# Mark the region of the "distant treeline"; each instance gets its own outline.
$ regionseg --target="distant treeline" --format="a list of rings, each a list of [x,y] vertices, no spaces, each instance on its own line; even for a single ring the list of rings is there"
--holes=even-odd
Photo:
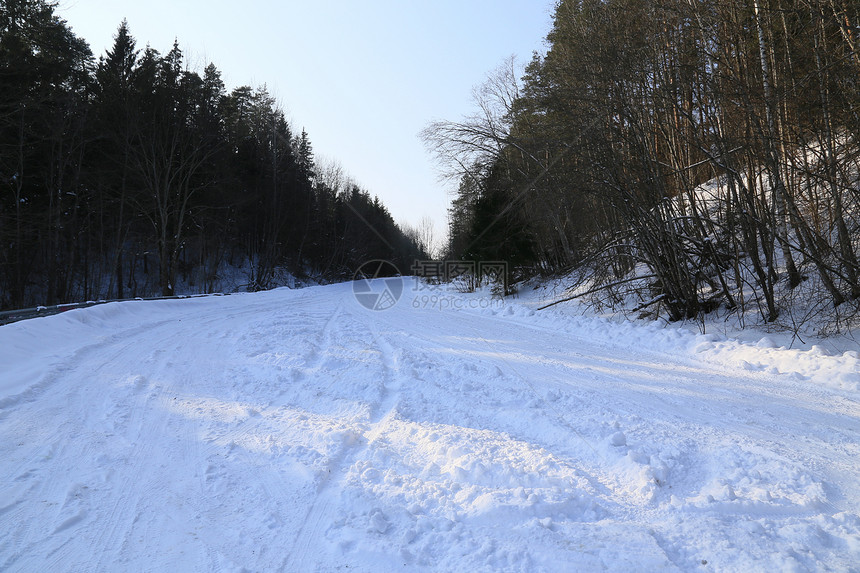
[[[651,305],[672,320],[695,317],[716,308],[758,308],[764,321],[775,321],[801,290],[829,309],[855,309],[860,292],[860,219],[860,139],[860,1],[839,0],[559,0],[545,56],[535,56],[522,75],[510,61],[475,92],[479,110],[473,117],[429,125],[423,136],[449,167],[460,188],[451,210],[449,257],[472,260],[508,260],[522,275],[589,268],[587,289],[622,298],[634,293],[642,307]],[[712,200],[705,201],[698,186],[713,179]]]
[[[228,93],[216,67],[210,63],[201,75],[187,68],[177,43],[165,56],[150,47],[139,49],[125,22],[119,27],[112,49],[96,61],[89,47],[54,12],[55,4],[45,0],[5,0],[0,3],[0,309],[92,299],[174,294],[178,287],[202,293],[218,287],[221,274],[242,268],[249,290],[273,287],[279,273],[301,277],[307,273],[330,280],[351,277],[353,270],[368,259],[388,259],[406,270],[414,257],[423,256],[414,239],[397,226],[384,205],[351,182],[336,166],[317,167],[308,134],[294,132],[266,88],[239,87]]]

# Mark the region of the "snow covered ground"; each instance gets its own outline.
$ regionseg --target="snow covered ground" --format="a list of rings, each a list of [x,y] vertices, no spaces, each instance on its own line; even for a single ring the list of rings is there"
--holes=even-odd
[[[571,316],[556,308],[536,313],[529,297],[503,303],[474,295],[406,289],[397,305],[383,312],[364,309],[349,284],[177,301],[114,303],[0,327],[0,571],[753,571],[860,571],[860,360],[856,351],[787,350],[772,337],[748,343],[671,328]]]

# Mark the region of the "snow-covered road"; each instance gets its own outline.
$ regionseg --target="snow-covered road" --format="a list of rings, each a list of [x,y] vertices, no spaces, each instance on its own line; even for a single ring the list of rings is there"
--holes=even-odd
[[[373,312],[357,304],[349,284],[176,301],[115,303],[0,327],[0,571],[672,571],[860,571],[860,373],[857,352],[835,356],[775,348],[767,340],[754,346],[653,326],[632,326],[550,312],[536,314],[521,303],[473,311],[415,307],[408,292],[394,309]],[[489,307],[475,296],[456,306]]]

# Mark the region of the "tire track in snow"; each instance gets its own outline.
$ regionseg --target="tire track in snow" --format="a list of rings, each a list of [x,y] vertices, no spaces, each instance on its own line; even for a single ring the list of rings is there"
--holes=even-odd
[[[381,392],[361,437],[354,443],[345,444],[342,454],[332,461],[330,473],[320,482],[313,502],[309,508],[290,550],[288,559],[285,564],[285,570],[294,571],[310,570],[316,565],[309,553],[314,544],[324,537],[328,529],[336,520],[336,511],[346,486],[350,469],[365,457],[372,448],[375,442],[396,417],[400,387],[394,349],[385,338],[380,335],[377,326],[369,320],[365,325],[372,341],[374,350],[378,352],[382,370]],[[354,321],[353,315],[347,315]]]
[[[106,349],[110,349],[118,342],[128,338],[146,334],[153,329],[173,324],[175,320],[171,319],[157,321],[141,325],[115,333],[110,336],[77,348],[67,357],[52,357],[55,361],[38,381],[30,385],[21,393],[0,400],[0,423],[16,410],[19,406],[39,400],[49,389],[58,392],[65,391],[63,387],[66,379],[70,373],[76,370],[87,361],[97,356]],[[58,383],[60,387],[54,388]]]
[[[106,570],[116,563],[127,546],[133,544],[131,537],[135,528],[148,527],[146,521],[151,518],[150,500],[163,498],[164,492],[160,487],[162,467],[166,455],[171,455],[161,449],[170,418],[170,412],[167,407],[168,398],[178,390],[175,378],[171,374],[176,366],[171,361],[172,354],[164,354],[161,343],[174,343],[173,349],[180,352],[187,347],[187,342],[182,335],[175,334],[159,341],[159,345],[149,353],[148,361],[156,364],[147,378],[136,378],[132,404],[128,407],[127,422],[117,428],[132,448],[120,459],[111,488],[113,496],[107,512],[100,521],[105,525],[96,538],[95,547],[100,548],[97,563],[97,570]]]
[[[40,435],[38,431],[31,433],[21,430],[20,424],[33,420],[48,427],[52,421],[59,420],[60,424],[50,435],[40,438],[52,444],[45,448],[40,448],[36,456],[27,458],[12,470],[14,474],[26,467],[31,468],[17,478],[31,481],[29,496],[44,499],[49,506],[60,505],[53,525],[28,519],[8,528],[13,531],[14,544],[18,549],[13,559],[24,556],[35,546],[62,544],[53,550],[56,554],[65,543],[54,538],[91,517],[89,510],[80,500],[83,496],[80,491],[91,490],[90,486],[68,481],[80,477],[94,479],[94,475],[79,476],[73,469],[92,460],[96,443],[102,436],[92,434],[89,425],[80,426],[92,415],[92,401],[103,397],[97,380],[101,367],[92,368],[92,362],[118,342],[127,337],[145,336],[148,329],[161,327],[173,321],[162,320],[121,331],[101,341],[85,345],[54,365],[48,375],[40,382],[31,387],[4,412],[5,417],[14,412],[19,421],[3,429],[21,435]],[[58,463],[69,471],[58,473],[45,471],[44,464],[49,461],[54,465]],[[53,395],[63,396],[61,400],[39,401],[50,388]],[[35,524],[43,531],[30,532]],[[111,355],[114,359],[123,355],[121,351]],[[54,561],[59,562],[63,556],[61,551]],[[62,510],[71,507],[71,515]],[[96,468],[89,467],[90,472],[99,472]],[[133,346],[129,343],[123,350]],[[65,502],[54,501],[65,498]],[[4,526],[0,519],[0,530]]]
[[[44,432],[28,432],[20,426],[38,419],[39,429],[52,428],[41,440],[65,446],[38,450],[36,455],[24,459],[13,471],[26,467],[31,483],[28,498],[36,496],[57,507],[57,515],[51,523],[25,518],[9,528],[12,532],[14,550],[3,550],[10,557],[2,568],[17,563],[26,570],[27,556],[38,547],[54,547],[44,552],[50,556],[49,564],[55,571],[72,565],[68,560],[75,538],[90,538],[93,561],[109,566],[125,544],[127,532],[138,519],[140,500],[158,495],[157,487],[140,488],[161,469],[152,467],[158,446],[152,434],[162,434],[168,419],[164,397],[176,365],[171,362],[195,335],[179,328],[187,310],[166,320],[151,321],[115,332],[99,341],[76,349],[51,368],[57,377],[50,385],[39,384],[13,406],[16,421],[4,424],[1,429],[12,434],[38,436]],[[148,369],[149,377],[133,376],[134,369]],[[66,470],[46,472],[48,464]],[[0,529],[6,528],[0,515]],[[52,399],[45,399],[48,388]]]
[[[109,569],[111,559],[124,562],[128,554],[134,555],[134,546],[169,531],[185,542],[172,547],[155,546],[156,552],[147,556],[144,567],[173,563],[180,556],[198,567],[203,560],[217,564],[219,560],[212,555],[207,537],[202,530],[213,504],[218,505],[207,490],[205,481],[207,457],[202,442],[206,421],[181,408],[182,401],[189,396],[205,396],[222,392],[235,382],[231,373],[232,355],[230,351],[235,344],[235,333],[222,330],[226,320],[221,311],[198,317],[189,327],[176,323],[162,332],[151,333],[139,346],[137,342],[129,343],[144,359],[148,380],[137,386],[150,392],[143,399],[131,405],[132,422],[140,428],[131,457],[133,461],[122,468],[120,492],[127,489],[136,493],[135,499],[118,501],[113,513],[120,522],[104,539],[105,550],[113,548],[114,555],[105,555]],[[237,320],[242,316],[257,316],[264,304],[230,307],[231,319]],[[197,360],[197,355],[218,357],[214,362]],[[149,446],[137,447],[138,440],[148,442]],[[134,420],[141,415],[140,423]]]
[[[211,424],[203,429],[206,435],[205,443],[199,450],[201,456],[211,463],[212,458],[223,453],[225,445],[229,448],[246,441],[249,437],[258,432],[266,421],[276,416],[280,409],[289,405],[290,393],[294,388],[284,388],[265,405],[248,405],[252,409],[244,420],[230,425],[229,429],[225,431],[215,428]],[[332,339],[332,327],[336,324],[342,312],[342,303],[339,303],[331,312],[326,321],[315,342],[302,358],[303,370],[316,370],[325,360],[325,356],[319,349],[331,347]],[[299,318],[304,319],[315,316],[304,311],[297,316],[290,317],[294,321]],[[271,483],[272,490],[278,490],[277,484]],[[330,382],[329,387],[337,381],[336,377]]]

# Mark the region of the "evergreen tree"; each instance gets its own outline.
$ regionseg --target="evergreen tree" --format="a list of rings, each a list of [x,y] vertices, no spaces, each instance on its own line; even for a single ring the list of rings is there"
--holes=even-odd
[[[247,288],[258,289],[282,284],[282,274],[322,273],[327,280],[349,278],[366,256],[404,261],[417,252],[379,201],[360,190],[351,198],[321,183],[307,131],[297,137],[266,88],[238,87],[228,94],[219,70],[211,63],[200,74],[187,68],[177,40],[164,56],[149,45],[140,51],[126,21],[119,24],[112,47],[94,65],[88,47],[54,13],[54,4],[43,0],[10,0],[0,4],[0,186],[0,308],[109,297],[172,295],[180,288],[212,291],[226,265],[250,268]]]

